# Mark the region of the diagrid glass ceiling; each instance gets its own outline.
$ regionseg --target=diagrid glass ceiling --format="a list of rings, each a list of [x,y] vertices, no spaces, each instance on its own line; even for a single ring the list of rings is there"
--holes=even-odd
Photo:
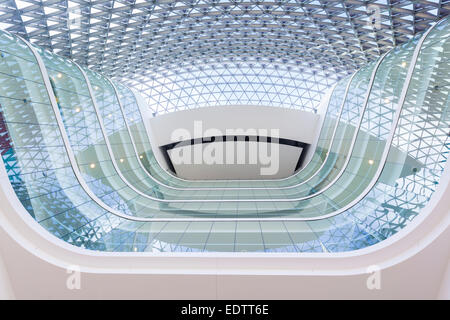
[[[40,46],[133,86],[145,96],[152,111],[157,114],[193,107],[236,104],[249,104],[279,106],[314,111],[326,89],[341,78],[380,56],[391,48],[405,42],[415,34],[424,30],[433,22],[448,14],[450,7],[449,0],[415,1],[382,0],[372,1],[293,0],[263,1],[235,0],[181,1],[159,0],[0,0],[0,28],[21,36]]]

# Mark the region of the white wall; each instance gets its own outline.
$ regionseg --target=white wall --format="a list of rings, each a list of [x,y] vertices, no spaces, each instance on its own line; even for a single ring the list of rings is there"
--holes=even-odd
[[[229,135],[226,130],[233,130],[242,129],[243,135],[276,136],[278,133],[280,138],[289,139],[313,145],[317,139],[317,134],[320,123],[320,116],[310,112],[290,109],[262,106],[219,106],[179,111],[154,117],[147,117],[149,135],[154,149],[171,143],[194,138],[223,135]],[[203,164],[187,165],[178,165],[174,162],[174,167],[178,175],[183,178],[195,180],[210,179],[277,179],[286,177],[293,174],[302,149],[285,145],[279,145],[280,155],[278,162],[279,169],[274,175],[260,175],[261,168],[260,164],[252,165],[247,164],[243,165],[207,165]],[[185,129],[189,134],[189,138],[181,139],[177,137],[173,137],[173,133],[179,129]],[[310,148],[308,154],[314,149]],[[161,162],[166,164],[164,160],[159,160]],[[216,133],[210,130],[215,129]]]
[[[15,298],[14,297],[10,279],[4,259],[4,254],[2,251],[2,246],[0,241],[0,300],[9,299]],[[9,183],[9,180],[3,165],[2,160],[0,160],[0,183],[5,184]],[[3,227],[0,218],[0,230],[2,226]],[[1,208],[3,206],[0,206],[0,210]]]
[[[1,252],[0,253],[0,300],[10,299],[14,299],[14,294],[12,290],[10,278],[5,265]]]
[[[439,290],[438,297],[438,299],[445,300],[450,300],[450,260],[449,258],[447,265],[447,267],[442,278],[441,286]]]
[[[168,151],[168,153],[178,176],[185,179],[194,180],[231,180],[269,179],[278,179],[287,177],[293,174],[303,148],[273,143],[273,144],[253,141],[247,142],[242,141],[238,142],[230,141],[224,142],[213,142],[206,144],[201,144],[192,146],[178,147]],[[174,161],[174,154],[185,153],[192,156],[198,146],[201,148],[202,156],[205,152],[206,148],[218,148],[215,150],[222,150],[224,156],[221,156],[222,162],[211,164],[193,164],[192,159],[190,164],[179,164]],[[250,163],[249,158],[250,149],[258,150],[263,144],[267,145],[262,153],[268,156],[265,163],[258,156],[255,163]],[[238,150],[245,150],[240,152],[245,153],[246,159],[245,163],[241,164],[237,162],[237,156]],[[227,164],[226,159],[227,152],[230,148],[234,150],[234,160]],[[237,144],[243,144],[243,149],[239,148]]]
[[[320,120],[320,116],[311,112],[276,107],[256,106],[220,106],[216,107],[208,107],[189,110],[184,110],[161,115],[148,120],[153,131],[155,141],[158,146],[166,145],[175,142],[171,138],[173,131],[180,128],[184,128],[191,132],[194,138],[194,121],[202,121],[202,131],[212,128],[218,129],[225,133],[226,129],[236,129],[240,128],[245,129],[279,129],[281,138],[291,139],[310,144],[316,139],[315,130]]]

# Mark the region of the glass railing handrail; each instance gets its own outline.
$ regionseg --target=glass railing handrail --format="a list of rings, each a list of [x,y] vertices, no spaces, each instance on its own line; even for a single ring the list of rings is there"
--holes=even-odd
[[[90,249],[99,250],[142,251],[148,244],[150,251],[154,242],[155,248],[161,245],[161,251],[187,251],[191,248],[203,248],[203,250],[238,251],[242,249],[263,250],[279,247],[283,250],[290,250],[288,247],[284,248],[279,246],[296,246],[295,251],[318,251],[313,247],[320,243],[321,251],[332,251],[353,250],[379,242],[390,236],[393,232],[404,227],[411,218],[407,217],[412,207],[413,214],[417,214],[430,197],[421,194],[428,187],[420,174],[417,178],[414,174],[413,179],[420,185],[414,186],[406,180],[404,185],[397,186],[392,183],[391,192],[385,182],[376,183],[378,190],[371,190],[364,201],[360,200],[357,206],[336,216],[330,216],[316,220],[313,220],[318,217],[303,217],[311,220],[307,223],[300,221],[280,220],[277,216],[278,225],[273,225],[274,221],[256,220],[230,222],[226,220],[222,222],[218,220],[205,223],[198,221],[191,217],[187,220],[168,221],[137,222],[121,218],[106,211],[97,215],[89,214],[89,209],[98,210],[93,207],[81,208],[85,215],[80,217],[86,222],[79,223],[75,220],[62,220],[54,222],[77,224],[60,235],[46,222],[52,220],[52,216],[37,220],[43,222],[42,226],[62,239],[79,246],[84,246]],[[394,145],[392,136],[396,133],[390,132],[388,138],[392,141],[386,144],[390,148],[386,159],[383,163],[382,174],[389,175],[387,166],[397,166],[399,170],[405,170],[401,159],[397,160],[392,152],[396,148],[405,149],[396,139],[404,137],[404,129],[400,126],[411,126],[408,122],[412,111],[418,118],[422,118],[419,112],[423,108],[424,115],[422,120],[426,125],[417,124],[418,129],[425,133],[430,130],[427,126],[431,125],[439,129],[438,135],[445,131],[449,117],[448,104],[448,85],[441,78],[445,77],[445,70],[448,70],[448,63],[443,65],[443,73],[435,70],[439,67],[423,68],[428,64],[442,60],[441,47],[431,48],[427,52],[432,52],[433,57],[424,57],[418,54],[417,46],[423,42],[419,42],[414,50],[413,57],[417,53],[415,65],[419,56],[422,66],[415,68],[410,65],[406,77],[408,84],[402,80],[395,80],[402,82],[400,95],[403,99],[396,102],[397,106],[402,103],[402,113],[396,112],[393,120],[399,137],[395,137],[396,141]],[[433,146],[424,148],[433,152],[426,152],[422,161],[427,164],[434,161],[438,164],[445,162],[445,144],[448,139],[437,136]],[[14,175],[14,170],[15,161],[8,163],[8,173],[10,177],[11,185],[15,184],[15,190],[18,195],[24,189],[17,189],[17,181]],[[430,177],[435,180],[430,192],[432,193],[439,179],[440,169],[431,165],[426,168],[430,173]],[[34,176],[35,166],[29,163],[27,157],[21,165],[27,173],[25,174]],[[34,203],[32,208],[26,202],[26,198],[21,198],[23,204],[34,218],[33,210],[42,210],[38,203]],[[263,244],[256,246],[248,236],[252,232],[256,235],[263,238]],[[48,197],[50,214],[54,213],[56,209],[54,205],[55,199]],[[21,112],[25,110],[17,104],[7,112]],[[441,119],[437,125],[434,117],[428,118],[431,111],[441,114],[435,119]],[[91,242],[84,242],[84,237],[89,241],[90,235],[98,232],[99,236]],[[46,179],[44,174],[46,165],[35,178]],[[444,152],[444,159],[440,158],[435,159],[435,152]],[[407,147],[405,152],[415,154],[414,147]],[[337,208],[339,203],[334,204],[334,199],[330,198],[330,206]],[[103,223],[105,223],[105,230],[95,230]],[[397,192],[403,194],[407,192],[408,194],[397,199]],[[107,221],[114,221],[111,232]],[[409,140],[408,146],[416,144],[416,140]],[[41,185],[47,190],[53,190],[52,186]],[[274,241],[272,232],[276,232],[278,240]],[[6,101],[2,99],[2,114],[5,106]],[[8,155],[3,156],[4,161],[10,161]],[[217,238],[214,232],[226,232],[226,234],[219,234]],[[422,80],[431,77],[438,77],[438,79],[430,80]],[[11,135],[8,139],[15,139],[18,135]],[[64,203],[74,207],[75,203],[66,202]],[[93,225],[85,231],[80,228]],[[70,164],[65,170],[73,170]],[[36,182],[36,191],[40,192],[38,184]],[[428,99],[426,105],[422,104],[424,99]],[[387,193],[387,199],[384,199],[383,193]],[[60,211],[59,215],[65,215],[64,211]],[[229,237],[221,240],[229,232]],[[334,232],[337,232],[336,238],[332,237]],[[416,82],[412,85],[413,75]],[[437,98],[433,98],[435,94],[439,94]],[[407,106],[411,110],[403,110]],[[399,119],[406,122],[400,124]],[[23,146],[17,146],[18,151]],[[182,225],[178,224],[184,221],[186,223]],[[267,234],[265,228],[270,228]],[[296,235],[295,240],[290,236]],[[421,90],[425,86],[428,90]],[[77,205],[84,205],[83,201]],[[313,236],[311,240],[307,234]],[[385,147],[382,155],[386,153]],[[342,232],[346,238],[341,237]],[[373,198],[378,193],[379,197]],[[346,232],[346,227],[351,232]],[[414,133],[420,135],[420,131]],[[304,241],[312,241],[310,244]],[[392,201],[389,200],[392,194]],[[177,234],[177,237],[170,236]],[[43,134],[48,132],[43,130]],[[25,167],[30,164],[30,168]],[[286,237],[291,239],[284,240]],[[19,145],[21,141],[17,141]]]
[[[119,173],[119,177],[134,191],[140,195],[152,200],[159,199],[162,198],[157,198],[150,196],[148,196],[136,188],[120,173],[114,156],[109,143],[104,127],[102,120],[100,126],[101,131],[105,141],[106,141],[106,146],[114,167],[117,173]],[[164,202],[186,202],[182,196],[177,196],[179,200],[173,199],[168,200],[164,200]],[[98,108],[94,108],[96,114],[98,119],[102,119],[101,118]],[[88,82],[88,89],[91,89],[90,93],[92,96],[92,86]],[[219,200],[214,200],[217,202],[223,202],[223,197]],[[245,201],[247,200],[243,199],[242,200],[238,200],[238,202]],[[97,104],[94,99],[94,106],[98,105]],[[205,199],[201,196],[197,196],[203,200]],[[227,201],[232,201],[233,199],[232,197],[231,199],[227,199]],[[194,202],[196,201],[190,200],[188,202]],[[270,200],[275,202],[275,199]],[[85,80],[88,81],[87,77]]]
[[[220,202],[225,202],[223,200]],[[170,202],[174,202],[176,201],[172,201]],[[183,202],[184,202],[184,201],[183,200]]]
[[[230,198],[224,199],[223,197],[220,199],[206,199],[204,198],[200,200],[194,199],[182,199],[182,196],[177,196],[177,199],[169,199],[171,200],[164,199],[162,202],[210,202],[293,202],[301,200],[305,200],[311,198],[316,194],[320,194],[322,192],[316,192],[303,197],[289,198],[278,198],[262,199],[254,197],[247,199],[236,199]],[[372,85],[377,69],[383,58],[381,58],[377,63],[371,75],[369,87],[368,87],[364,104],[363,110],[360,117],[358,129],[360,125],[363,117],[365,106],[367,105],[367,101],[370,94],[370,89]],[[146,194],[137,189],[128,182],[119,171],[119,175],[128,186],[140,195],[152,200],[159,199]],[[116,170],[120,170],[115,162],[113,154],[109,145],[107,142],[108,151],[113,161],[113,164]],[[354,134],[350,149],[351,150],[355,143],[358,130],[355,130],[355,134]],[[101,127],[106,141],[108,140],[102,122],[100,126]],[[346,87],[345,93],[347,93],[351,82],[350,80]],[[347,160],[342,168],[344,170],[350,158],[348,156]],[[344,105],[345,98],[344,98],[340,109],[340,114]],[[340,176],[340,174],[330,183],[334,183]],[[95,109],[99,119],[100,119],[98,108]],[[336,126],[333,135],[335,135],[337,124]],[[127,124],[126,117],[125,117],[125,124]],[[120,106],[120,101],[118,98],[119,104]],[[96,105],[95,100],[94,101],[94,105]],[[88,87],[91,88],[90,84]],[[326,187],[323,191],[327,189]]]
[[[254,200],[255,199],[248,200],[250,199],[239,199],[238,202],[253,202]],[[162,201],[165,202],[195,202],[195,200],[186,201],[182,201],[170,200],[168,201]],[[273,202],[273,200],[271,199],[261,199],[263,202],[268,201]],[[222,202],[236,202],[234,201],[228,201],[227,199],[223,200],[223,199],[219,201]],[[204,200],[201,202],[216,202],[213,200]],[[60,126],[60,130],[61,128],[63,132],[64,131],[64,127],[62,126],[62,127]],[[64,141],[68,143],[68,139],[63,139]],[[63,125],[62,124],[62,120],[61,123],[57,123],[60,125]],[[68,145],[67,148],[70,149],[70,145]],[[275,202],[280,202],[279,200]],[[56,107],[54,106],[53,106],[54,108]],[[153,198],[152,200],[154,200]],[[45,69],[45,66],[44,67]],[[64,134],[63,135],[64,137]],[[73,166],[73,163],[72,164]]]
[[[324,167],[331,152],[331,147],[330,147],[322,164],[316,172],[312,176],[301,183],[286,187],[270,188],[272,187],[263,188],[259,187],[251,188],[247,188],[243,187],[239,188],[226,188],[226,190],[259,190],[282,189],[288,189],[295,188],[304,184],[308,182]],[[332,136],[330,140],[333,145],[334,139],[338,126],[339,120],[343,110],[346,101],[346,97],[351,84],[353,77],[358,73],[354,73],[351,77],[347,84],[344,95],[341,105],[338,119],[336,120],[336,124],[334,128]],[[367,91],[363,109],[359,120],[358,129],[361,123],[365,107],[367,104],[368,97],[370,93],[370,88],[373,82],[375,75],[377,69],[382,60],[385,55],[379,59],[371,75],[369,87]],[[163,186],[176,190],[187,190],[191,191],[204,190],[222,190],[222,188],[205,187],[203,188],[177,188],[166,185],[161,183],[150,175],[147,175],[154,181],[158,183]],[[128,121],[125,115],[121,101],[118,98],[118,100],[123,117],[136,155],[137,156],[138,154],[131,131],[129,127]],[[355,143],[356,139],[357,130],[355,130],[354,137],[351,144],[350,151],[351,151]],[[115,90],[116,96],[119,96],[117,90],[111,80],[110,82]],[[346,161],[344,165],[341,169],[341,171],[344,170],[349,161]],[[147,172],[143,167],[142,162],[138,159],[142,169]],[[260,199],[255,196],[251,199]],[[274,200],[279,199],[277,196]],[[293,198],[298,200],[300,198]],[[233,199],[227,199],[231,201]]]

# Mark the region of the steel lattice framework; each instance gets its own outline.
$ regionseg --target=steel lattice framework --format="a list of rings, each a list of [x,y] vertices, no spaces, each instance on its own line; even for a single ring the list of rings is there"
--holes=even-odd
[[[186,1],[152,0],[0,0],[0,28],[21,36],[35,44],[134,86],[148,98],[148,103],[155,113],[202,106],[232,104],[261,104],[315,110],[326,87],[410,38],[450,12],[450,0],[411,1],[395,0],[301,0],[262,1],[258,0],[192,0]]]

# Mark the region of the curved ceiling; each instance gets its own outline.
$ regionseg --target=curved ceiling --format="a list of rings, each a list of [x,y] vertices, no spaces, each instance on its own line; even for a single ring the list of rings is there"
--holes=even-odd
[[[236,0],[180,1],[160,0],[3,0],[0,6],[0,28],[13,32],[44,48],[72,59],[108,76],[117,78],[137,88],[144,96],[155,114],[187,108],[214,105],[241,104],[260,104],[314,110],[327,88],[339,79],[427,28],[431,23],[448,14],[450,7],[450,0],[416,1],[379,0],[375,1],[349,0],[260,1]]]

